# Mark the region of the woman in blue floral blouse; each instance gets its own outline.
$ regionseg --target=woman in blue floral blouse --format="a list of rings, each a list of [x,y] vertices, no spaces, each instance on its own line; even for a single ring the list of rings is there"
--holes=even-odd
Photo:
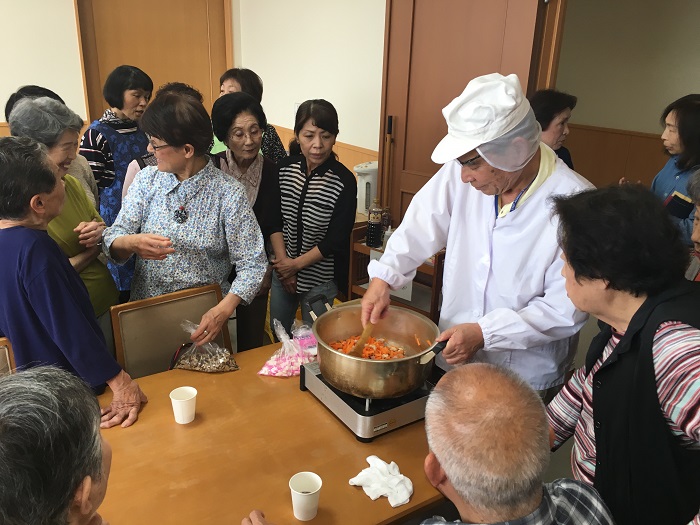
[[[149,166],[138,173],[123,203],[122,208],[113,225],[104,234],[104,251],[114,262],[121,263],[136,253],[136,266],[130,298],[136,300],[193,287],[216,283],[221,284],[225,298],[203,316],[198,329],[191,337],[195,343],[202,344],[215,338],[238,304],[248,304],[255,296],[267,268],[267,261],[260,229],[246,197],[245,189],[238,181],[214,167],[208,155],[213,136],[210,118],[200,101],[188,95],[168,93],[157,96],[144,113],[139,124],[149,139],[148,150],[156,156],[158,166]],[[237,271],[235,280],[229,285],[227,278],[234,264]]]

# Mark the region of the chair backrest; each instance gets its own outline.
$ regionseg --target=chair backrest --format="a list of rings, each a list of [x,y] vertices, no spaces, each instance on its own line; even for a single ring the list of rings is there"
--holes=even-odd
[[[0,375],[4,375],[9,373],[13,373],[16,367],[12,350],[12,346],[8,338],[4,337],[0,337]]]
[[[115,340],[116,357],[120,365],[134,378],[166,371],[175,352],[182,344],[190,342],[190,335],[179,326],[184,319],[198,324],[203,314],[222,300],[220,285],[208,285],[201,287],[183,290],[147,299],[117,305],[110,308]],[[231,342],[226,321],[215,342],[231,351]]]

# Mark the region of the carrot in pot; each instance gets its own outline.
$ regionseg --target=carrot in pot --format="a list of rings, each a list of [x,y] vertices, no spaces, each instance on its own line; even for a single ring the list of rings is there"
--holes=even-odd
[[[370,337],[362,353],[362,357],[366,359],[377,360],[384,360],[395,359],[405,357],[405,352],[403,348],[398,346],[389,344],[382,338],[378,338]],[[331,348],[347,354],[354,346],[357,342],[360,336],[358,335],[336,342],[330,343]]]

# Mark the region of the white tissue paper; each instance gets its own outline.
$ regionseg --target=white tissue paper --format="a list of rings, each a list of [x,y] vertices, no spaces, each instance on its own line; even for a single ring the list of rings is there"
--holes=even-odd
[[[399,468],[395,462],[388,464],[376,456],[373,455],[366,458],[370,467],[363,470],[356,476],[349,480],[349,485],[361,486],[366,494],[373,500],[375,500],[382,495],[387,497],[391,506],[396,507],[408,503],[413,492],[413,486],[411,480],[400,473]]]

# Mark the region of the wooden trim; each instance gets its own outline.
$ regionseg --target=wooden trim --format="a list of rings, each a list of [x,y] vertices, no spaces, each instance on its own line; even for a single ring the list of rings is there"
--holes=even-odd
[[[562,41],[567,0],[551,0],[547,3],[541,2],[538,6],[537,21],[535,29],[535,37],[527,93],[531,94],[538,90],[555,87]]]
[[[338,156],[339,161],[345,165],[348,169],[352,170],[355,165],[364,162],[378,160],[378,153],[377,151],[337,141],[334,147],[334,150]],[[294,130],[273,124],[285,148],[287,148],[290,141],[294,136]]]
[[[83,55],[82,36],[80,22],[78,0],[73,0],[76,25],[78,43],[79,55],[81,67],[82,80],[84,95],[84,100],[86,116],[90,123],[90,114],[88,102],[88,94],[86,77],[84,56]]]
[[[336,144],[337,147],[338,145],[344,149],[354,151],[358,153],[370,156],[374,156],[375,160],[378,155],[378,151],[365,148],[357,146],[350,144],[338,142]]]
[[[78,8],[76,14],[78,19],[81,38],[80,42],[84,81],[86,92],[86,106],[88,121],[92,121],[101,117],[106,106],[106,102],[101,98],[102,90],[102,86],[100,82],[99,60],[98,62],[94,17],[91,0],[76,0]]]
[[[10,131],[9,124],[6,122],[0,122],[0,137],[3,137],[10,136]],[[90,123],[90,121],[83,121],[83,128],[81,131],[81,136],[83,135],[82,134]]]
[[[612,134],[618,134],[628,136],[634,136],[646,138],[660,139],[660,133],[651,133],[620,129],[603,127],[581,124],[573,123],[569,122],[569,127],[573,129],[578,129],[602,132]]]
[[[215,284],[182,290],[158,296],[129,302],[117,305],[111,307],[110,312],[112,322],[117,362],[123,367],[125,366],[124,350],[120,327],[120,313],[127,311],[147,308],[154,305],[180,300],[184,298],[215,292],[218,304],[222,299],[222,294],[220,286]],[[224,345],[230,352],[232,348],[230,336],[227,322],[224,322],[221,332],[223,339]]]
[[[395,117],[392,114],[392,133],[391,137],[387,137],[387,120],[389,116],[386,108],[387,98],[389,47],[391,27],[391,11],[393,3],[392,0],[386,0],[384,41],[382,75],[381,103],[380,118],[382,119],[380,125],[380,136],[378,156],[380,171],[378,174],[378,196],[383,207],[390,206],[390,185],[392,174],[386,170],[387,165],[390,165],[389,157],[393,152],[393,145],[394,141],[393,137],[396,127]]]
[[[579,124],[569,124],[570,133],[565,144],[572,156],[575,170],[599,188],[612,184],[617,184],[622,176],[630,181],[639,181],[647,185],[651,184],[654,177],[669,159],[663,148],[658,134],[647,133]]]
[[[233,31],[232,22],[232,0],[224,0],[224,13],[225,19],[224,24],[226,52],[226,64],[228,70],[234,67]]]

